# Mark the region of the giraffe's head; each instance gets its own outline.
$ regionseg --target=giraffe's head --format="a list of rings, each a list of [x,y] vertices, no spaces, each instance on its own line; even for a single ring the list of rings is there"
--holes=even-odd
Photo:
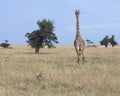
[[[75,10],[75,15],[78,16],[79,16],[80,12],[79,10]]]

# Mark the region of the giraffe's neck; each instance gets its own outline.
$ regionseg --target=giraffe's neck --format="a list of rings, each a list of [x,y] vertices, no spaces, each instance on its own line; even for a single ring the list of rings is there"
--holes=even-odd
[[[80,33],[79,22],[78,16],[76,16],[76,38],[80,37]]]

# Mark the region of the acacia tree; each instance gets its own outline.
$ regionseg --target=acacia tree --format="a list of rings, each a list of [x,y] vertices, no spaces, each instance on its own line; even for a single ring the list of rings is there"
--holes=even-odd
[[[10,45],[8,42],[8,40],[5,40],[5,42],[1,43],[0,46],[4,48],[8,48]]]
[[[106,49],[109,43],[109,36],[105,36],[103,39],[103,40],[100,41],[101,46],[102,45],[105,45]]]
[[[109,43],[110,45],[111,43],[112,47],[113,47],[118,44],[115,40],[114,37],[116,36],[112,35],[110,39],[109,36],[104,37],[103,40],[100,41],[101,46],[102,45],[105,45],[106,49]]]
[[[38,24],[39,28],[38,30],[34,30],[34,31],[30,33],[26,33],[26,35],[25,35],[28,39],[28,41],[27,41],[29,45],[33,48],[35,48],[35,53],[39,53],[39,49],[45,46],[48,46],[48,48],[54,47],[54,43],[58,43],[57,36],[56,36],[54,32],[53,34],[54,28],[54,24],[53,26],[54,22],[50,20],[43,19],[42,21],[37,21],[37,26]]]
[[[113,34],[110,39],[109,40],[109,41],[113,48],[116,44],[117,45],[119,44],[115,41],[114,37],[115,39],[115,36]]]
[[[95,42],[90,41],[92,40],[87,39],[86,41],[89,47],[90,46]]]

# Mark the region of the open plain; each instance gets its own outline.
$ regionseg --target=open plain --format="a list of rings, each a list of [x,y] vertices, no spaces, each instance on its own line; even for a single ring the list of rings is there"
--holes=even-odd
[[[40,49],[40,53],[38,54],[34,54],[34,49],[28,46],[20,46],[16,45],[18,46],[12,46],[12,48],[6,49],[0,48],[0,96],[120,96],[120,47],[118,46],[113,48],[109,46],[108,48],[102,47],[104,46],[92,47],[87,47],[85,50],[85,64],[77,64],[76,62],[77,58],[76,53],[73,46],[57,46],[56,48],[50,49],[44,48]],[[41,71],[42,79],[38,80],[37,76]]]

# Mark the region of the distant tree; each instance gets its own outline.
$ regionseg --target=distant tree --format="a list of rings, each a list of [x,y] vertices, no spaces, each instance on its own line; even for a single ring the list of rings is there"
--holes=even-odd
[[[89,39],[86,39],[87,44],[89,45],[90,41]]]
[[[8,40],[5,40],[6,43],[8,43]]]
[[[117,45],[119,44],[115,41],[114,37],[115,39],[115,36],[113,34],[110,39],[109,40],[109,41],[113,48],[116,44]]]
[[[104,39],[100,41],[101,46],[102,45],[106,45],[104,46],[107,47],[109,43],[110,45],[111,43],[112,47],[113,47],[118,44],[115,40],[115,38],[114,40],[115,36],[113,34],[110,39],[109,36],[104,37]]]
[[[92,40],[87,39],[86,41],[89,46],[95,42],[90,41]]]
[[[109,43],[109,36],[105,36],[100,42],[101,45],[105,45],[106,49]]]
[[[4,48],[8,48],[10,45],[8,42],[8,40],[5,40],[5,42],[1,43],[0,46]]]
[[[34,31],[30,33],[26,33],[26,35],[25,35],[28,39],[28,41],[27,41],[29,45],[33,48],[35,48],[35,53],[39,53],[39,49],[45,46],[48,46],[48,48],[54,47],[54,43],[58,43],[57,36],[56,36],[54,32],[53,34],[54,28],[54,27],[53,23],[54,25],[53,21],[44,19],[45,20],[39,21],[37,21],[37,26],[38,24],[39,28],[38,30],[34,30]]]

